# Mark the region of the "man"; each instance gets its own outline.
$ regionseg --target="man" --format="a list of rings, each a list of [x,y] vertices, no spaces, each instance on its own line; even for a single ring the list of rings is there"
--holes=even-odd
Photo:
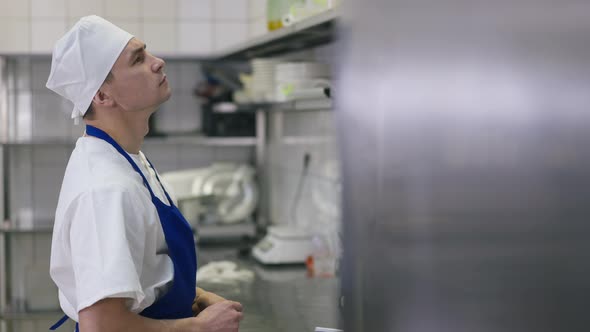
[[[166,78],[164,61],[151,55],[143,42],[100,17],[90,16],[83,18],[56,43],[47,87],[74,103],[72,118],[86,122],[86,133],[77,142],[66,169],[58,203],[52,245],[50,274],[59,289],[60,305],[67,315],[51,329],[56,329],[69,317],[76,321],[83,332],[106,331],[229,331],[237,331],[242,318],[241,305],[197,288],[195,283],[196,267],[195,245],[191,229],[160,182],[156,171],[140,150],[144,137],[148,132],[148,121],[159,105],[169,99],[171,91]]]

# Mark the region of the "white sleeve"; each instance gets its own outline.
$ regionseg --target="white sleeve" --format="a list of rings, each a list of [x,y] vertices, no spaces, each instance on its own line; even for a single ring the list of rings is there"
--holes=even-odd
[[[131,310],[138,307],[145,297],[140,281],[143,265],[143,257],[146,240],[145,210],[141,205],[137,197],[127,190],[113,186],[106,186],[83,194],[76,201],[73,213],[70,237],[72,261],[76,285],[78,312],[102,299],[115,297],[128,298],[128,304]]]

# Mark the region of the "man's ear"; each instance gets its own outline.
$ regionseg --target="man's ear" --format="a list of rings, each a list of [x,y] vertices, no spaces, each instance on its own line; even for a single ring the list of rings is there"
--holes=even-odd
[[[101,88],[97,92],[93,98],[93,103],[100,106],[111,107],[115,105],[115,102],[113,98]]]

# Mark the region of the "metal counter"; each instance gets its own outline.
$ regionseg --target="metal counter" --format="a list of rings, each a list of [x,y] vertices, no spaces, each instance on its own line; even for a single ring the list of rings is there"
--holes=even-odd
[[[261,265],[248,256],[239,256],[236,250],[207,248],[198,251],[200,267],[212,261],[225,260],[236,262],[239,269],[247,269],[254,272],[254,279],[250,282],[239,282],[234,284],[201,282],[197,286],[229,299],[240,302],[244,308],[244,319],[240,325],[240,332],[264,332],[268,331],[297,332],[303,332],[314,331],[316,326],[336,328],[340,327],[339,296],[340,298],[339,283],[338,278],[308,278],[304,266],[272,267]]]
[[[338,328],[340,324],[340,310],[338,306],[340,293],[339,279],[333,278],[307,278],[304,266],[274,267],[266,267],[257,263],[247,255],[239,256],[238,249],[218,248],[198,249],[199,268],[212,261],[227,260],[236,262],[239,268],[250,270],[255,274],[251,282],[223,283],[214,283],[200,282],[198,286],[228,299],[240,302],[244,307],[244,319],[240,325],[240,332],[264,332],[268,331],[279,332],[303,332],[314,331],[316,326]],[[64,314],[60,312],[39,312],[33,313],[14,314],[0,319],[0,332],[44,332]],[[71,320],[60,331],[74,331],[74,325]]]

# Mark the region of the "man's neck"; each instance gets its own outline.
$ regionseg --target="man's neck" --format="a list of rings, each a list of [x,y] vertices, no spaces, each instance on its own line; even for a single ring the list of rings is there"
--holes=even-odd
[[[104,131],[112,138],[127,152],[133,154],[138,154],[143,143],[145,135],[147,135],[149,128],[148,126],[149,118],[152,112],[142,112],[124,113],[119,113],[118,116],[110,117],[103,117],[99,119],[84,121],[88,124],[98,128]]]

